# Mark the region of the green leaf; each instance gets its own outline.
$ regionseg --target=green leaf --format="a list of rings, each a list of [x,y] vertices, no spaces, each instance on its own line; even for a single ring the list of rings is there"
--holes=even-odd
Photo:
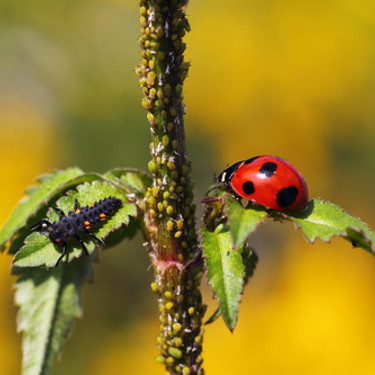
[[[208,281],[213,289],[215,295],[218,299],[221,313],[225,322],[232,332],[237,322],[239,304],[243,288],[245,272],[245,268],[242,258],[242,249],[233,250],[234,245],[230,233],[223,225],[219,225],[214,232],[209,232],[206,228],[202,228],[202,245],[208,273]]]
[[[256,230],[256,228],[266,220],[267,215],[266,211],[262,210],[258,210],[253,208],[245,208],[235,199],[227,194],[226,199],[226,212],[229,222],[229,226],[230,232],[232,236],[235,248],[241,247],[245,242],[247,238],[250,234]]]
[[[147,187],[151,186],[152,180],[145,172],[140,170],[128,168],[116,168],[118,169],[113,169],[107,172],[104,176],[109,179],[124,186],[124,188],[128,190],[129,193],[133,193],[139,196],[143,197],[146,191]]]
[[[54,267],[58,258],[61,254],[61,250],[56,247],[50,240],[49,237],[36,232],[33,233],[25,239],[24,246],[16,254],[14,259],[13,264],[18,267],[36,267],[41,265],[45,265],[47,267]]]
[[[27,269],[15,269],[15,273],[21,276],[16,283],[15,303],[20,308],[17,322],[18,330],[22,332],[22,346],[23,352],[22,375],[47,375],[50,371],[54,359],[61,351],[64,343],[72,327],[75,318],[81,317],[82,313],[81,302],[81,290],[85,282],[92,280],[92,265],[89,259],[85,258],[75,263],[48,270],[40,268],[31,270]]]
[[[79,204],[83,207],[96,202],[100,200],[111,196],[121,199],[123,203],[122,207],[114,213],[111,217],[95,230],[94,227],[92,232],[99,238],[103,240],[113,232],[118,229],[123,225],[128,225],[131,217],[137,217],[137,210],[135,205],[128,202],[126,195],[122,190],[106,182],[98,181],[91,183],[87,183],[79,185],[76,190],[71,190],[64,196],[57,201],[57,206],[67,213],[74,210],[75,201],[78,200]],[[61,254],[61,249],[50,241],[48,235],[35,232],[26,238],[24,245],[16,254],[13,264],[18,267],[35,267],[43,265],[47,267],[54,267],[58,258]],[[68,262],[82,255],[83,251],[79,243],[73,240],[68,243]],[[89,237],[85,235],[83,239],[89,254],[92,254],[97,244]],[[54,210],[49,209],[47,216],[50,221],[53,222],[58,220],[58,215]],[[134,233],[134,224],[130,229],[133,236]],[[122,233],[123,237],[127,236],[126,229]]]
[[[8,241],[21,229],[26,226],[29,219],[33,215],[55,196],[61,194],[69,188],[82,183],[86,181],[89,182],[100,178],[100,176],[95,174],[85,174],[78,168],[70,168],[65,170],[59,171],[53,174],[41,176],[37,180],[40,185],[29,187],[26,191],[27,196],[22,199],[11,215],[10,219],[4,225],[0,233],[0,245],[4,251],[4,244]]]
[[[244,286],[246,286],[250,277],[252,276],[256,267],[258,261],[258,257],[254,250],[248,246],[246,244],[243,248],[242,255],[243,262],[245,267]],[[204,324],[205,325],[211,324],[212,323],[218,319],[221,315],[220,307],[218,307],[207,320]]]
[[[319,238],[324,241],[328,241],[334,236],[340,236],[349,241],[355,246],[361,247],[373,253],[375,252],[375,233],[369,229],[367,225],[358,218],[352,216],[347,213],[340,207],[332,203],[319,199],[315,199],[310,202],[306,212],[300,213],[295,213],[288,217],[295,223],[297,227],[301,229],[308,240],[312,242]]]

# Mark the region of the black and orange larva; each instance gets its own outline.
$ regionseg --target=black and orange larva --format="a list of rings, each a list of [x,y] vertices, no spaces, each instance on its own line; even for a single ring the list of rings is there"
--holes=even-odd
[[[108,197],[86,207],[80,208],[77,199],[75,203],[74,211],[69,212],[67,216],[59,207],[51,206],[59,215],[59,220],[52,223],[46,219],[42,219],[38,224],[31,228],[31,230],[41,232],[48,232],[49,237],[52,242],[62,248],[62,253],[55,264],[55,268],[66,254],[67,256],[67,240],[74,237],[81,245],[85,255],[89,255],[86,247],[80,235],[85,233],[89,236],[94,239],[102,246],[104,246],[104,242],[89,231],[90,229],[105,221],[121,207],[122,203],[120,199],[113,197]]]

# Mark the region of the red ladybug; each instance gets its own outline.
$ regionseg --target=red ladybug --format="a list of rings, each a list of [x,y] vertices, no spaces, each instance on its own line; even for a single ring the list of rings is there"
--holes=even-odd
[[[306,208],[308,201],[308,191],[307,186],[303,178],[296,168],[286,161],[276,156],[264,155],[235,163],[224,170],[218,177],[219,182],[224,183],[233,192],[240,197],[269,208],[281,211],[298,211]]]

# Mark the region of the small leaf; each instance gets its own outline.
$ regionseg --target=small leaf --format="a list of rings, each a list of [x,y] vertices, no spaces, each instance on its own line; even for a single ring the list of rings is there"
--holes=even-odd
[[[118,169],[113,169],[107,172],[104,176],[109,179],[123,185],[130,192],[139,195],[143,197],[146,191],[147,187],[151,186],[152,180],[145,172],[136,169],[126,168]]]
[[[349,241],[355,246],[361,247],[373,253],[375,252],[375,233],[369,229],[367,225],[359,219],[350,215],[337,205],[320,199],[315,199],[310,202],[306,213],[296,213],[288,217],[295,223],[297,227],[301,229],[308,240],[312,242],[319,238],[324,241],[328,241],[334,236],[340,236]]]
[[[24,246],[17,252],[14,259],[13,264],[18,267],[36,267],[41,265],[45,265],[47,267],[54,267],[58,258],[61,254],[61,250],[50,241],[49,237],[36,232],[28,236],[25,240]]]
[[[112,216],[99,227],[92,231],[97,237],[103,240],[112,232],[118,229],[123,225],[128,225],[130,218],[137,216],[137,210],[135,205],[127,201],[126,195],[123,191],[108,183],[99,181],[95,181],[92,183],[86,183],[78,186],[76,190],[69,191],[67,195],[61,198],[57,201],[57,205],[66,214],[73,210],[76,199],[82,207],[96,202],[100,200],[111,196],[119,198],[123,201],[122,207],[115,212]],[[25,240],[24,245],[16,254],[13,264],[18,267],[35,267],[43,265],[47,267],[54,267],[58,258],[61,254],[61,248],[51,242],[47,234],[33,233]],[[67,259],[69,262],[74,259],[80,257],[83,253],[82,248],[78,242],[72,239],[68,244],[68,255]],[[82,236],[89,254],[92,254],[97,244],[89,236]],[[47,215],[48,219],[53,222],[58,220],[58,215],[54,210],[50,209]],[[123,237],[127,237],[127,226],[126,229],[121,233]],[[132,236],[134,233],[134,224],[130,229]]]
[[[258,226],[264,222],[267,216],[267,212],[263,210],[259,210],[252,208],[245,208],[235,199],[227,194],[226,199],[226,212],[229,222],[230,232],[232,236],[235,248],[241,247],[245,242],[248,236],[255,231]]]
[[[31,187],[25,190],[28,195],[23,198],[12,213],[10,218],[3,227],[0,233],[0,245],[4,250],[4,244],[8,241],[21,229],[26,226],[29,218],[33,215],[55,196],[62,193],[69,188],[84,182],[89,182],[101,178],[99,175],[93,174],[85,174],[78,168],[69,168],[50,175],[45,175],[38,178],[39,185]]]
[[[245,267],[244,286],[246,286],[250,277],[252,276],[256,267],[258,261],[258,257],[254,250],[248,246],[246,244],[243,249],[242,255],[243,261]],[[211,324],[219,318],[221,314],[220,308],[218,307],[214,312],[207,320],[204,324],[205,325]]]
[[[245,267],[242,260],[242,249],[233,250],[233,242],[230,233],[221,225],[216,228],[214,232],[209,232],[206,228],[202,228],[202,245],[208,273],[208,281],[219,301],[220,310],[224,320],[230,330],[233,331],[237,321],[239,304],[243,288],[243,281],[245,274]]]
[[[75,318],[80,317],[82,313],[81,302],[81,290],[84,283],[92,279],[92,268],[90,259],[84,258],[78,262],[48,270],[39,268],[31,270],[25,269],[21,270],[17,269],[13,270],[20,276],[16,284],[16,290],[15,297],[16,305],[20,308],[17,321],[18,325],[18,330],[22,332],[22,344],[23,352],[22,375],[47,375],[50,371],[54,359],[61,351],[64,343],[72,327]]]

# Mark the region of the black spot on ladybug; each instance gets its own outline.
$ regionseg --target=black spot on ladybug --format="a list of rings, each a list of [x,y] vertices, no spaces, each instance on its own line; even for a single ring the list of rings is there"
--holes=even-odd
[[[277,164],[272,162],[267,162],[263,164],[260,169],[259,172],[267,177],[270,177],[276,172],[277,168]]]
[[[53,206],[52,207],[59,215],[59,219],[57,222],[51,223],[46,218],[30,229],[41,232],[48,232],[50,240],[62,248],[62,254],[58,259],[55,266],[57,266],[60,261],[67,253],[67,246],[66,242],[71,238],[75,238],[80,244],[85,254],[88,255],[87,249],[80,235],[84,233],[97,241],[102,246],[104,246],[104,242],[88,230],[101,224],[116,212],[122,205],[122,201],[114,197],[107,197],[91,205],[82,208],[78,208],[78,204],[77,200],[75,210],[70,212],[66,215],[60,208]]]
[[[255,191],[254,184],[250,181],[245,181],[247,182],[243,183],[242,188],[243,192],[247,195],[253,194]]]
[[[295,201],[298,194],[298,189],[294,186],[289,186],[289,187],[281,189],[277,194],[277,203],[280,207],[284,207],[289,205],[293,203]]]
[[[244,161],[244,164],[250,164],[255,161],[255,160],[259,158],[259,156],[255,156],[257,157],[253,157]]]

